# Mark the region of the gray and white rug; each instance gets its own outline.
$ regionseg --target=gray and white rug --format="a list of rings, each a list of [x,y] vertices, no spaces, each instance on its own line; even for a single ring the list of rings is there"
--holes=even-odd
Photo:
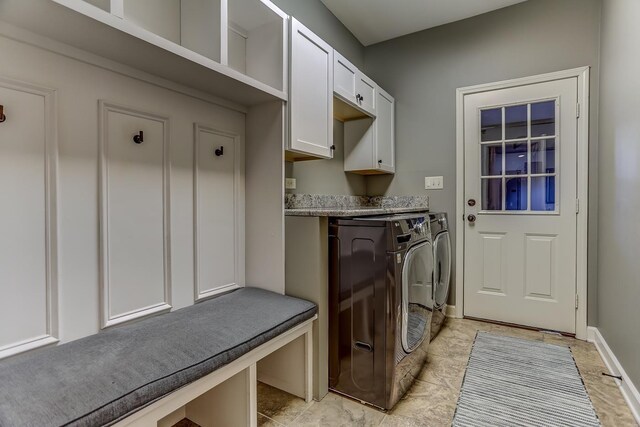
[[[601,426],[585,388],[569,348],[541,342],[502,336],[484,332],[478,332],[471,352],[453,422],[454,427],[541,426]]]

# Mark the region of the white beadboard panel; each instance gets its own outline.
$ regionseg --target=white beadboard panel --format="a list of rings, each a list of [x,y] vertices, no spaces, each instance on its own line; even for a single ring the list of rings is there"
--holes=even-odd
[[[194,128],[194,251],[195,301],[200,300],[242,286],[240,264],[242,246],[240,239],[244,225],[240,202],[244,194],[241,181],[243,158],[242,144],[239,135],[195,123]],[[222,150],[222,155],[216,155],[216,150]]]
[[[106,327],[165,310],[171,308],[169,172],[169,118],[101,101],[100,112],[101,219],[102,303],[102,326]],[[133,137],[143,131],[143,143],[136,143]]]
[[[0,76],[0,103],[4,106],[6,121],[0,124],[0,193],[2,197],[2,217],[0,223],[0,309],[0,347],[0,359],[9,356],[58,341],[57,262],[57,222],[56,217],[57,159],[56,96],[55,90],[6,78]]]

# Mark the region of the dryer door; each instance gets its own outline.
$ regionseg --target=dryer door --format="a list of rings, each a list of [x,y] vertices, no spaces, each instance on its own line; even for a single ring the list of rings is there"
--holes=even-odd
[[[449,233],[447,230],[438,234],[434,241],[434,301],[436,309],[441,309],[446,303],[448,298],[451,270],[451,249]]]
[[[409,353],[416,349],[430,333],[433,304],[433,249],[430,242],[425,242],[412,247],[406,254],[402,272],[402,345],[405,351]]]

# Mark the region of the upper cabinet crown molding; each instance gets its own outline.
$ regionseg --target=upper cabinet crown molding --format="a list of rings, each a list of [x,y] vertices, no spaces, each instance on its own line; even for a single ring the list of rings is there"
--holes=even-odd
[[[287,100],[286,32],[288,16],[266,0],[166,0],[161,2],[150,0],[3,0],[0,4],[0,19],[6,22],[49,38],[174,82],[247,106],[274,100]],[[237,24],[244,24],[250,39],[254,30],[256,35],[251,42],[247,40],[245,52],[228,50],[228,22],[232,16]],[[226,60],[228,52],[246,56],[246,68],[242,70],[233,69]],[[247,22],[237,22],[236,16],[242,17]]]

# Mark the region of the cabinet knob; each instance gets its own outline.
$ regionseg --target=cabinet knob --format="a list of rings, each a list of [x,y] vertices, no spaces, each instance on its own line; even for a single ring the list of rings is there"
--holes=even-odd
[[[218,157],[223,156],[224,152],[224,147],[222,146],[219,148],[215,149],[214,154]]]
[[[336,149],[335,145],[331,145],[333,146],[330,146],[330,150],[335,150]]]
[[[383,161],[380,159],[379,161],[378,159],[378,164],[382,164]]]
[[[4,113],[4,106],[2,105],[0,105],[0,123],[2,123],[6,121],[6,117]]]

